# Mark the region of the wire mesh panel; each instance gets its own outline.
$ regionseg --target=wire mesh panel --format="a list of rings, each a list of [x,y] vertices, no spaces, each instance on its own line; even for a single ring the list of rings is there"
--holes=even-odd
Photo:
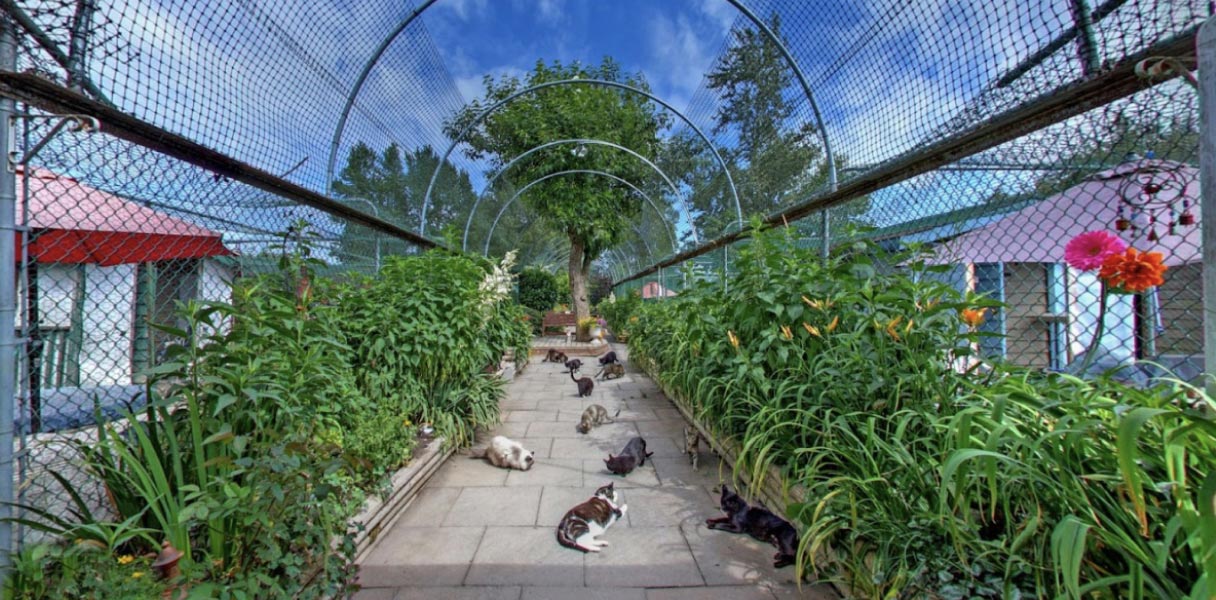
[[[1129,64],[1157,53],[1183,58],[1194,30],[1213,10],[1205,0],[1125,0],[790,2],[755,0],[743,4],[764,26],[740,14],[687,106],[665,108],[671,121],[649,148],[632,149],[656,169],[627,196],[641,208],[630,232],[598,260],[623,292],[660,302],[700,279],[728,287],[741,240],[733,239],[754,215],[795,228],[802,243],[825,248],[862,235],[892,249],[923,244],[953,286],[1002,301],[983,327],[1002,335],[980,350],[987,357],[1059,371],[1157,363],[1189,378],[1202,370],[1197,108],[1195,88],[1178,78],[1158,85],[1131,77]],[[336,269],[376,270],[389,256],[416,252],[427,240],[407,235],[427,224],[424,234],[494,256],[520,247],[521,263],[561,270],[570,256],[564,233],[516,198],[525,183],[506,177],[490,186],[510,157],[471,160],[449,126],[466,103],[447,65],[454,52],[434,44],[421,2],[182,0],[5,0],[3,9],[19,26],[17,65],[0,65],[8,94],[21,98],[15,148],[20,240],[18,337],[25,339],[17,380],[18,501],[49,506],[57,497],[50,470],[74,477],[66,439],[90,435],[96,412],[109,419],[144,402],[142,373],[159,362],[168,338],[151,323],[183,326],[174,308],[191,300],[227,300],[228,282],[243,274],[272,271],[278,246],[303,241]],[[1068,242],[1095,230],[1139,251],[1162,253],[1165,283],[1131,294],[1106,294],[1093,270],[1069,263]],[[63,126],[63,106],[127,119],[90,132]]]

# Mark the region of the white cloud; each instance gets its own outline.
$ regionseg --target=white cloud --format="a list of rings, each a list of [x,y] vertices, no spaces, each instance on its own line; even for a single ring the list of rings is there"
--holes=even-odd
[[[488,0],[444,0],[434,4],[434,9],[441,9],[450,11],[458,18],[462,20],[467,20],[470,16],[485,12],[488,8]]]

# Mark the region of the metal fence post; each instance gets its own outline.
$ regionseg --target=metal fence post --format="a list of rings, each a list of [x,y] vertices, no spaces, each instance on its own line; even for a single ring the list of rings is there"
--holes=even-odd
[[[0,519],[11,517],[14,483],[13,452],[16,390],[17,342],[15,333],[16,321],[16,294],[15,213],[16,201],[15,166],[11,160],[13,137],[12,125],[15,112],[15,100],[0,96],[0,163],[0,218]],[[16,71],[16,46],[14,26],[7,16],[0,16],[0,71]],[[10,522],[0,521],[0,569],[7,571],[11,563],[14,541]]]
[[[1204,370],[1207,375],[1207,389],[1210,394],[1216,394],[1216,18],[1209,18],[1201,27],[1198,34],[1197,51],[1199,62],[1200,137],[1202,246],[1204,349]]]

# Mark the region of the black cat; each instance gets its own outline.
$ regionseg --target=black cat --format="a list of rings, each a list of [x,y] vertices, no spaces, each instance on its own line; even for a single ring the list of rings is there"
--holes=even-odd
[[[588,397],[591,395],[594,385],[593,379],[589,377],[575,378],[575,370],[570,370],[571,379],[578,385],[578,397]]]
[[[644,466],[646,457],[652,456],[653,452],[646,452],[646,441],[640,437],[632,437],[619,455],[609,454],[608,458],[604,460],[609,471],[622,476],[626,475],[637,467]]]
[[[598,360],[601,365],[613,364],[619,362],[617,355],[614,351],[610,351]]]
[[[578,359],[571,359],[564,362],[564,366],[572,373],[581,369],[582,361]]]
[[[779,550],[774,556],[774,568],[781,568],[795,563],[800,534],[792,525],[763,507],[749,507],[744,499],[723,484],[720,499],[720,506],[727,516],[706,520],[708,528],[736,533],[745,533],[758,540],[773,544]]]

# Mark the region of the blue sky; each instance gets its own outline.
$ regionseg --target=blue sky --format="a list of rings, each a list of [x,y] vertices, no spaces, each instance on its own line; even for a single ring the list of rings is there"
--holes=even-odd
[[[537,59],[598,63],[605,54],[614,57],[628,71],[643,71],[655,93],[683,111],[721,47],[737,14],[724,0],[614,0],[610,2],[586,0],[441,0],[426,12],[425,23],[462,94],[469,100],[484,89],[481,82],[483,74],[518,74],[529,70]]]

